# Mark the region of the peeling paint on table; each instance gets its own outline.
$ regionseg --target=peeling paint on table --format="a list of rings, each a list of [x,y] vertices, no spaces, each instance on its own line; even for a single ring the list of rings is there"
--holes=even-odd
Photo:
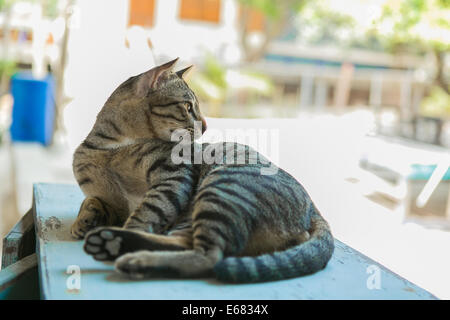
[[[325,269],[315,274],[293,279],[273,282],[253,284],[224,284],[212,279],[181,280],[177,279],[151,279],[142,281],[133,281],[115,272],[113,266],[96,261],[82,251],[83,241],[74,240],[69,233],[70,227],[75,219],[84,196],[78,186],[57,184],[34,184],[34,212],[36,224],[37,248],[41,295],[45,299],[157,299],[161,300],[178,299],[256,299],[260,300],[269,299],[436,299],[431,294],[401,277],[336,239],[336,248],[333,256]]]

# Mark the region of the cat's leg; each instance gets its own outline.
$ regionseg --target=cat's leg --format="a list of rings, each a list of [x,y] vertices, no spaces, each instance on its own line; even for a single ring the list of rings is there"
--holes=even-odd
[[[183,177],[176,177],[170,178],[152,187],[145,195],[143,200],[136,210],[129,216],[124,225],[125,229],[141,231],[160,234],[165,232],[169,226],[173,225],[179,217],[181,213],[185,211],[189,204],[192,191],[191,180],[188,175]]]
[[[167,166],[153,171],[151,165],[146,176],[159,176],[159,180],[149,181],[150,189],[145,195],[141,203],[127,219],[122,230],[114,228],[105,228],[87,235],[85,250],[99,260],[112,260],[125,253],[144,249],[151,250],[183,250],[192,248],[192,234],[165,236],[161,235],[176,223],[187,211],[193,190],[194,175],[190,167],[173,167]]]
[[[226,208],[220,208],[215,204],[205,199],[194,204],[193,215],[193,246],[192,250],[178,251],[159,251],[155,252],[147,251],[140,251],[126,254],[117,259],[115,263],[116,270],[133,278],[155,277],[162,276],[189,277],[205,277],[210,276],[216,263],[224,257],[225,253],[228,255],[235,255],[239,253],[245,245],[246,237],[243,236],[243,223],[239,227],[225,212]]]
[[[93,229],[98,226],[102,226],[107,225],[109,218],[109,213],[106,208],[106,204],[105,204],[99,199],[95,197],[87,197],[82,203],[76,220],[71,227],[71,233],[73,237],[79,239],[83,238],[88,231]]]
[[[86,237],[85,250],[99,260],[110,261],[125,253],[144,249],[151,250],[184,250],[192,247],[191,243],[192,235],[177,235],[173,234],[169,236],[157,235],[165,232],[178,221],[189,204],[192,188],[191,184],[193,180],[189,175],[177,176],[172,176],[166,177],[165,181],[155,185],[146,193],[142,202],[134,212],[129,216],[124,225],[124,229],[110,228],[104,228],[97,230]]]
[[[134,253],[128,253],[118,258],[115,263],[115,267],[117,271],[130,277],[135,279],[139,279],[151,277],[184,277],[189,278],[204,277],[208,277],[212,276],[212,272],[215,264],[223,258],[223,254],[219,247],[206,253],[200,250],[190,250],[174,252],[172,251],[158,251],[154,252],[148,251],[138,251]]]
[[[121,228],[105,227],[103,228],[98,228],[90,232],[86,236],[86,240],[84,246],[84,251],[93,256],[95,260],[104,261],[113,261],[118,257],[128,253],[143,250],[173,250],[178,251],[192,249],[192,232],[190,228],[183,230],[178,230],[169,236],[153,234],[134,230],[128,230]]]
[[[77,181],[84,194],[86,195],[86,199],[82,203],[77,218],[71,227],[71,233],[73,237],[79,239],[83,238],[88,231],[100,226],[122,226],[128,216],[128,208],[126,200],[123,196],[119,188],[105,170],[87,160],[75,162],[74,167],[74,174]]]

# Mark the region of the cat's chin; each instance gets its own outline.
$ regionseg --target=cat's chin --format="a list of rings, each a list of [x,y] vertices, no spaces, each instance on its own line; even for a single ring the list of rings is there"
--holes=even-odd
[[[158,138],[164,141],[173,142],[183,144],[190,144],[201,137],[203,135],[201,131],[196,132],[194,135],[194,131],[188,130],[184,128],[176,128],[178,129],[165,131],[157,135]]]
[[[187,140],[189,140],[189,133],[188,135],[184,134],[185,135],[174,134],[174,131],[172,130],[164,130],[163,132],[159,132],[156,136],[161,140],[168,142],[177,143],[183,142]]]

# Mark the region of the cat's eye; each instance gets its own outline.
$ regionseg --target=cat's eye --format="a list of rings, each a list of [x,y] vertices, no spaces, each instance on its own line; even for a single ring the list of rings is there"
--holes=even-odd
[[[191,112],[192,110],[192,103],[188,102],[186,102],[185,105],[188,112]]]

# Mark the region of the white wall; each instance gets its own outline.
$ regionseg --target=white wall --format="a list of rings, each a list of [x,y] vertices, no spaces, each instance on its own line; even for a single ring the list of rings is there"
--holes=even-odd
[[[129,13],[129,0],[78,0],[76,4],[76,17],[69,37],[68,60],[65,82],[67,96],[75,98],[66,108],[64,114],[65,125],[67,129],[69,146],[73,151],[86,136],[92,127],[97,114],[110,94],[118,85],[129,77],[147,70],[155,65],[152,53],[146,46],[145,35],[151,39],[160,63],[180,56],[179,68],[189,63],[198,63],[207,51],[221,58],[232,56],[236,57],[238,36],[236,27],[237,5],[235,0],[222,0],[221,18],[219,24],[184,20],[179,20],[179,0],[157,0],[155,10],[155,26],[142,32],[134,30],[132,36],[137,42],[131,44],[130,50],[125,47],[125,38],[130,36],[128,25]],[[142,43],[139,42],[138,38],[142,38]]]
[[[162,60],[179,56],[182,61],[196,62],[201,60],[207,50],[222,59],[225,55],[230,56],[229,52],[235,53],[237,48],[238,36],[236,25],[237,21],[238,8],[235,0],[221,0],[221,15],[219,23],[185,20],[179,19],[179,12],[180,0],[155,0],[155,23],[153,27],[148,30],[148,34],[155,47],[155,52],[162,57],[157,60]]]
[[[75,99],[66,108],[64,114],[65,125],[67,129],[69,146],[73,149],[82,141],[91,129],[97,114],[112,91],[132,74],[134,70],[130,71],[132,64],[132,57],[128,56],[124,43],[128,19],[128,0],[78,0],[75,19],[70,34],[68,49],[68,61],[65,82],[67,95]]]

